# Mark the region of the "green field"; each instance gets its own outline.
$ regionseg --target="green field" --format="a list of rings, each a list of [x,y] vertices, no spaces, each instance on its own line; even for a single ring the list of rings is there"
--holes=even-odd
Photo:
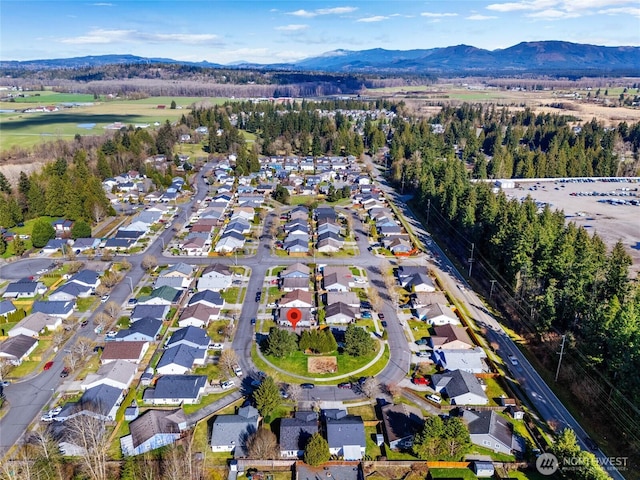
[[[152,130],[156,122],[162,124],[166,121],[175,122],[188,113],[187,108],[195,102],[207,102],[211,104],[221,104],[229,99],[222,98],[171,97],[153,97],[140,100],[118,100],[101,101],[92,105],[64,108],[57,112],[41,113],[25,113],[18,111],[7,113],[0,113],[0,150],[5,150],[14,146],[23,147],[30,147],[46,141],[71,139],[77,134],[85,136],[103,135],[106,131],[105,127],[117,121],[125,125],[148,125]],[[16,98],[16,102],[0,102],[0,110],[21,110],[38,105],[57,105],[74,102],[94,102],[93,95],[61,94],[50,92],[43,92],[38,96],[32,96],[25,98]],[[168,108],[173,99],[179,108],[173,109]],[[80,124],[96,124],[90,128],[81,128]],[[165,109],[158,109],[158,105],[164,105]],[[250,141],[255,139],[248,135]]]

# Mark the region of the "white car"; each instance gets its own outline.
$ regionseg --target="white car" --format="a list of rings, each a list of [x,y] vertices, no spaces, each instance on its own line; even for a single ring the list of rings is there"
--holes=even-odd
[[[223,345],[222,343],[214,343],[209,345],[209,349],[216,350],[222,350],[224,346]]]
[[[267,308],[277,308],[277,303],[269,303],[268,305],[267,303]]]
[[[49,415],[53,416],[57,416],[62,411],[62,407],[59,406],[54,408],[49,411]]]
[[[519,365],[519,363],[517,359],[513,355],[509,355],[508,357],[511,364],[515,366]]]
[[[42,415],[40,420],[44,422],[51,422],[54,420],[54,416],[49,413],[45,413],[47,414]]]
[[[441,397],[437,395],[433,394],[431,394],[427,396],[428,399],[436,403],[440,404],[442,401]]]
[[[222,383],[221,384],[221,388],[224,390],[232,388],[236,385],[235,384],[233,380],[229,380]]]
[[[112,338],[116,336],[118,332],[113,330],[112,330],[106,333],[106,335],[107,337]]]
[[[235,376],[241,377],[243,374],[243,372],[241,368],[237,365],[233,367],[234,373],[237,375]]]
[[[105,303],[109,300],[110,296],[110,295],[106,294],[108,295],[103,295],[101,298],[101,303]]]

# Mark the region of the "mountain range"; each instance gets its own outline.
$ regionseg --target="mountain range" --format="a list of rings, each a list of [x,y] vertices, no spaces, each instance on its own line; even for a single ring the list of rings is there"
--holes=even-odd
[[[261,64],[237,62],[227,65],[205,62],[184,62],[166,58],[148,58],[131,55],[106,55],[25,61],[0,61],[0,69],[46,69],[95,67],[113,64],[182,64],[210,68],[219,68],[339,72],[348,73],[401,73],[443,75],[522,74],[527,73],[559,75],[577,73],[583,75],[640,75],[640,47],[628,46],[609,47],[558,41],[539,41],[535,42],[523,42],[508,48],[491,51],[466,45],[460,45],[441,48],[406,50],[387,50],[379,48],[359,51],[337,50],[291,63]]]

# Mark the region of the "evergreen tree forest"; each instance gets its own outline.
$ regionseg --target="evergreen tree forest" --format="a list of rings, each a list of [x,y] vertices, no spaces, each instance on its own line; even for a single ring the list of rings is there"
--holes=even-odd
[[[640,126],[621,124],[615,129],[606,129],[594,120],[583,126],[579,134],[568,128],[567,117],[546,114],[534,115],[527,110],[513,113],[466,105],[456,109],[445,107],[436,118],[429,120],[396,119],[392,123],[389,176],[404,193],[414,193],[414,209],[429,218],[429,226],[468,269],[470,255],[474,258],[472,280],[486,289],[522,331],[534,332],[541,343],[553,336],[567,335],[569,354],[582,371],[571,387],[573,394],[588,405],[599,406],[608,395],[611,405],[619,398],[627,406],[640,406],[640,287],[629,275],[630,257],[620,242],[609,250],[600,237],[565,221],[564,212],[538,206],[532,198],[520,201],[492,191],[492,183],[473,182],[472,178],[584,176],[614,176],[621,173],[616,150],[624,147],[638,157]],[[555,366],[557,344],[543,354]],[[431,123],[444,125],[444,134],[432,134]],[[629,426],[626,415],[619,415],[621,422]]]

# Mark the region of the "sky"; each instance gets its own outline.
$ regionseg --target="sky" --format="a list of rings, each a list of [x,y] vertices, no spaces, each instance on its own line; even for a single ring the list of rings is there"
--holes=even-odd
[[[524,41],[557,40],[608,46],[640,46],[640,2],[633,0],[355,0],[336,1],[198,0],[171,1],[157,0],[90,1],[68,0],[1,0],[0,5],[0,60],[25,60],[63,58],[91,55],[124,54],[198,62],[203,61],[226,64],[242,61],[261,63],[289,62],[339,49],[360,50],[379,48],[403,50],[442,47],[464,44],[491,50],[508,47]]]

